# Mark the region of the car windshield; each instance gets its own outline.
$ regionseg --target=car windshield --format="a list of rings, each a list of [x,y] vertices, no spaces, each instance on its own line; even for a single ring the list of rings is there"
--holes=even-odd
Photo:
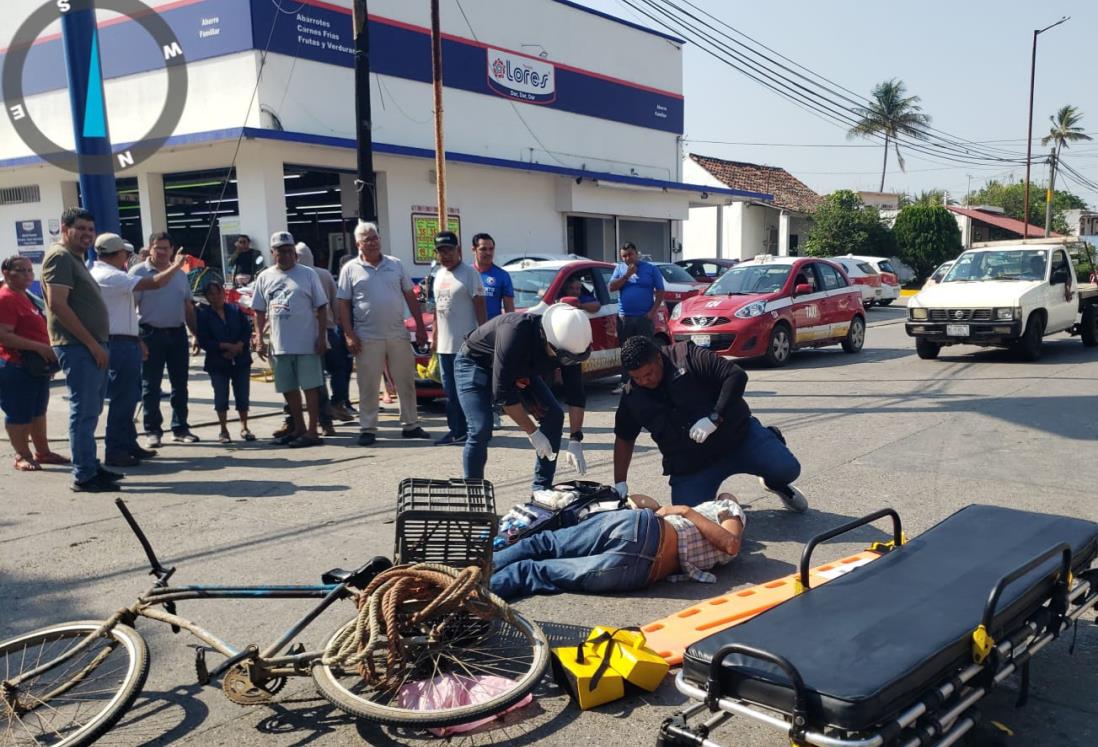
[[[935,270],[931,277],[936,282],[940,282],[944,276],[954,264],[951,260],[942,264]]]
[[[687,271],[678,265],[670,264],[658,264],[657,267],[665,281],[669,282],[693,284],[695,280]]]
[[[791,264],[759,264],[743,264],[730,268],[705,291],[705,295],[741,295],[771,293],[781,289],[784,285],[791,270]]]
[[[1023,249],[967,252],[960,256],[944,278],[942,282],[960,282],[994,280],[1044,280],[1049,252],[1045,250]]]
[[[514,299],[515,307],[520,309],[533,307],[542,301],[543,297],[558,273],[558,269],[537,269],[530,268],[526,269],[509,271],[514,291]]]

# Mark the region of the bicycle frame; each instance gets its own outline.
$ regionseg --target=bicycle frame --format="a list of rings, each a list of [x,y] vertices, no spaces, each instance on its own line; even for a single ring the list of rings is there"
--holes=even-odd
[[[264,678],[306,675],[302,667],[321,657],[322,651],[300,651],[277,656],[293,639],[336,601],[351,596],[350,587],[359,573],[347,574],[347,579],[339,583],[323,583],[319,585],[239,586],[196,585],[169,587],[167,582],[176,571],[175,567],[165,568],[159,561],[148,540],[122,499],[118,498],[115,503],[140,542],[152,567],[150,574],[157,578],[156,583],[141,595],[132,606],[117,611],[83,641],[56,658],[3,683],[9,687],[14,687],[59,665],[81,653],[102,634],[120,622],[132,626],[139,616],[170,625],[174,633],[184,630],[226,658],[217,668],[200,676],[201,684],[206,684],[243,661],[251,661],[254,665],[252,673]],[[320,603],[296,622],[281,636],[261,651],[253,644],[240,650],[194,622],[178,615],[175,606],[176,601],[206,599],[300,599],[320,598]],[[375,571],[371,566],[385,558],[376,558],[358,571]],[[196,655],[202,663],[198,671],[204,671],[204,653],[200,648]]]

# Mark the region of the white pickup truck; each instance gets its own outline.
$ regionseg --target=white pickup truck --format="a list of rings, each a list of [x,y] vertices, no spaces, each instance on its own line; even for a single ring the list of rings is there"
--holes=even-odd
[[[1098,290],[1092,275],[1084,281],[1078,277],[1077,262],[1081,259],[1095,267],[1089,245],[1062,238],[1050,238],[978,243],[960,255],[941,282],[909,299],[906,329],[908,335],[915,338],[917,353],[923,359],[935,359],[943,346],[959,344],[1011,347],[1025,360],[1036,360],[1040,355],[1044,336],[1060,332],[1079,335],[1087,347],[1098,345]]]

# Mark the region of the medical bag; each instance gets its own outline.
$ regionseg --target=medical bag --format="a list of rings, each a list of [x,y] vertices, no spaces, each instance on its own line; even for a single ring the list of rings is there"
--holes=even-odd
[[[528,502],[517,504],[500,519],[498,535],[493,540],[493,550],[499,550],[537,532],[575,526],[592,514],[610,510],[618,510],[627,507],[626,501],[616,493],[612,487],[590,481],[577,480],[555,484],[551,490],[536,491]]]

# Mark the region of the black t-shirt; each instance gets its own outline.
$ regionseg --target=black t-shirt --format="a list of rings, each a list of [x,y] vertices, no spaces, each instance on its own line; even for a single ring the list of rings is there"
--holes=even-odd
[[[231,276],[239,274],[252,275],[253,277],[258,274],[261,264],[257,264],[257,259],[262,256],[258,250],[253,249],[250,249],[229,260],[230,265],[228,274]]]
[[[515,381],[520,378],[531,378],[551,373],[555,368],[560,368],[566,404],[581,407],[585,406],[585,396],[580,365],[561,366],[555,357],[549,354],[539,315],[521,312],[511,312],[495,317],[469,334],[462,349],[464,353],[481,367],[491,372],[493,400],[506,405],[519,404],[521,395]]]

